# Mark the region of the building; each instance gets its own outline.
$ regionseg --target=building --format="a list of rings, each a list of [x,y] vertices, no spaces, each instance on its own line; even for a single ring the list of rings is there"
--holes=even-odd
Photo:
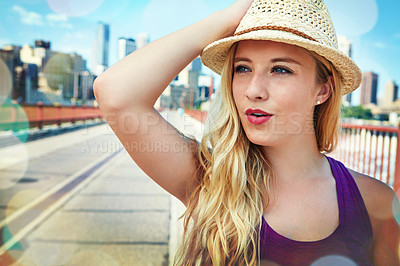
[[[124,59],[123,58],[136,50],[136,42],[134,39],[130,38],[119,38],[118,41],[118,50],[117,52],[118,56],[118,60]]]
[[[43,69],[46,63],[51,57],[53,54],[51,50],[50,49],[51,45],[50,42],[46,42],[42,40],[36,40],[35,42],[35,46],[33,47],[27,44],[24,45],[20,51],[20,57],[23,62],[29,64],[34,64],[38,66],[39,70],[39,71],[43,71]]]
[[[214,79],[212,75],[200,75],[199,78],[199,96],[202,101],[206,101],[210,99],[210,98],[213,93],[214,83]]]
[[[34,101],[33,93],[38,91],[38,66],[34,64],[24,64],[25,75],[26,79],[25,86],[25,102],[28,103],[33,103]]]
[[[351,41],[344,36],[340,36],[339,34],[338,39],[338,46],[339,50],[345,54],[350,57],[352,57],[352,45]]]
[[[183,109],[190,108],[194,103],[194,91],[182,85],[176,84],[170,84],[166,89],[162,95],[161,95],[159,103],[161,108],[175,108],[173,109],[181,108],[185,108]]]
[[[80,92],[79,83],[81,73],[87,71],[86,60],[80,55],[76,53],[69,54],[51,51],[51,43],[36,39],[34,48],[27,44],[23,46],[20,52],[21,59],[24,64],[25,76],[27,80],[25,86],[26,102],[33,103],[40,101],[46,104],[51,104],[54,102],[58,102],[64,105],[70,104],[70,99],[83,99],[84,93]]]
[[[186,67],[180,72],[176,80],[175,79],[172,83],[175,87],[172,88],[172,95],[179,94],[181,93],[181,88],[185,88],[182,92],[185,100],[180,99],[181,103],[182,101],[186,104],[181,108],[191,108],[200,105],[201,101],[200,96],[200,91],[199,82],[200,74],[202,69],[202,65],[201,61],[199,57],[197,57]],[[173,101],[177,101],[178,97],[173,96]],[[178,91],[178,92],[174,94],[174,91]]]
[[[202,70],[202,63],[200,57],[195,58],[192,62],[191,61],[190,68],[191,70],[196,71],[200,73]]]
[[[73,99],[74,101],[79,100],[86,103],[87,101],[95,99],[93,91],[93,84],[96,76],[92,74],[88,71],[75,72],[71,72],[65,73],[64,86],[66,88],[63,92],[63,97],[69,99]]]
[[[9,45],[0,49],[0,65],[1,95],[1,103],[6,98],[12,99],[18,102],[30,102],[32,93],[38,89],[38,68],[36,64],[24,63],[21,59],[20,55],[22,50],[20,46]]]
[[[136,41],[137,45],[137,49],[139,49],[146,45],[150,42],[150,37],[148,33],[142,33],[138,34]]]
[[[390,81],[386,84],[385,88],[385,92],[384,96],[382,100],[382,107],[389,107],[397,100],[398,96],[398,86],[394,81]]]
[[[16,100],[19,102],[25,101],[25,84],[26,78],[25,76],[24,65],[20,58],[20,54],[21,48],[20,46],[9,45],[4,47],[0,51],[0,57],[3,61],[7,67],[6,72],[5,81],[7,88],[7,94],[9,95],[4,95],[5,97]],[[9,86],[11,80],[11,91]],[[4,69],[6,67],[3,65]]]
[[[202,66],[200,58],[198,57],[191,62],[187,67],[185,67],[166,89],[161,96],[159,102],[161,108],[197,108],[201,107],[203,103],[209,100],[214,91],[214,81],[213,76],[201,74]]]
[[[13,53],[10,51],[2,49],[0,49],[0,78],[1,82],[0,93],[0,105],[5,102],[6,98],[12,98],[12,93],[14,82],[14,66],[15,66]]]
[[[109,25],[101,22],[99,22],[97,28],[96,32],[96,36],[94,46],[94,53],[95,51],[92,70],[96,75],[100,75],[103,72],[108,68],[109,58],[109,48],[110,30]]]
[[[365,72],[363,74],[361,88],[361,93],[360,104],[362,105],[373,104],[377,105],[377,100],[378,80],[378,75],[372,72]]]
[[[351,58],[352,58],[352,44],[350,40],[347,37],[338,35],[338,46],[339,50]],[[343,101],[344,99],[345,104],[351,105],[352,95],[352,93],[346,94],[348,95],[343,96]]]
[[[76,53],[72,53],[71,55],[70,53],[71,66],[71,70],[77,72],[86,71],[87,69],[86,60],[84,60],[82,56]]]
[[[90,100],[94,101],[95,99],[93,88],[93,84],[96,77],[96,76],[91,73],[88,71],[84,71],[80,73],[80,77],[79,86],[81,87],[82,93],[82,99],[86,101],[86,102]]]
[[[201,58],[197,57],[186,67],[180,72],[175,82],[175,84],[182,85],[186,87],[198,87],[198,83],[200,72],[201,74],[202,67]]]
[[[72,70],[71,58],[69,54],[54,52],[50,59],[46,63],[43,69],[42,73],[45,74],[39,78],[46,79],[39,82],[39,83],[42,90],[51,92],[68,90],[72,85],[66,83],[65,77],[66,73],[71,72]]]

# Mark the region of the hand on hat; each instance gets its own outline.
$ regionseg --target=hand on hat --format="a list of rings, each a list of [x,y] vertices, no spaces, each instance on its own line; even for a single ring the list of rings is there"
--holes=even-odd
[[[227,36],[228,36],[232,35],[239,24],[241,20],[254,1],[255,0],[237,0],[236,2],[227,8],[221,11],[221,14],[224,19],[226,18],[229,22],[229,28]]]

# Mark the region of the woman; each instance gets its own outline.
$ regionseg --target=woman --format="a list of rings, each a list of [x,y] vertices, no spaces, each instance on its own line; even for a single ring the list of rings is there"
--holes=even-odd
[[[238,0],[229,8],[215,13],[201,21],[152,43],[133,53],[103,73],[95,82],[95,94],[100,106],[114,131],[137,164],[155,181],[187,206],[183,244],[174,262],[179,265],[253,265],[260,262],[272,265],[398,265],[399,228],[392,209],[398,210],[398,201],[393,191],[381,182],[347,169],[341,163],[321,154],[333,150],[336,145],[341,96],[356,89],[360,85],[361,74],[354,62],[337,50],[336,35],[326,7],[321,0],[286,0],[262,1]],[[200,53],[204,64],[222,75],[221,89],[209,117],[207,131],[199,144],[175,131],[152,107],[162,92],[178,73]],[[156,144],[168,142],[168,149],[136,151],[132,143]]]

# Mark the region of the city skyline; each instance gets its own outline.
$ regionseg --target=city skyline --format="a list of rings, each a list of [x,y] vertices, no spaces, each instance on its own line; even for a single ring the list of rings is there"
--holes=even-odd
[[[117,39],[123,37],[136,39],[140,33],[147,32],[152,41],[192,23],[210,14],[214,11],[220,10],[235,2],[226,0],[217,1],[205,0],[184,1],[180,0],[163,1],[159,0],[137,1],[122,0],[116,4],[110,0],[93,0],[86,3],[71,0],[67,2],[73,7],[68,9],[57,1],[51,0],[18,0],[14,1],[3,1],[0,5],[0,46],[11,44],[23,46],[25,44],[33,45],[35,40],[40,39],[51,42],[52,50],[67,53],[75,52],[83,56],[90,67],[94,40],[98,21],[102,21],[110,25],[110,52],[109,65],[114,64],[117,60]],[[400,60],[400,21],[394,19],[396,15],[396,10],[400,10],[400,2],[393,0],[388,1],[378,0],[354,0],[350,1],[336,0],[324,0],[330,11],[338,35],[346,36],[352,43],[353,58],[360,67],[363,72],[373,71],[379,75],[378,98],[383,96],[385,84],[392,80],[400,82],[400,69],[397,64]],[[359,90],[353,96],[352,104],[357,104],[360,98]]]

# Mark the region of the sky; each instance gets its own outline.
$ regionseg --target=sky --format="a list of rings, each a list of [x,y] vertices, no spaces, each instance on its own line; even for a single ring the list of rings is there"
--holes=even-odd
[[[40,39],[51,42],[51,49],[58,52],[70,53],[75,52],[81,55],[91,64],[94,39],[98,20],[110,25],[110,65],[117,63],[117,39],[121,37],[135,38],[139,33],[148,32],[152,41],[202,19],[215,11],[223,9],[234,3],[234,0],[86,0],[16,0],[12,1],[0,0],[0,47],[10,44],[21,46],[25,44],[33,45],[35,40]],[[378,97],[382,97],[384,93],[384,87],[391,79],[400,83],[400,0],[325,0],[335,26],[337,34],[345,36],[353,42],[353,58],[363,72],[372,71],[379,74]],[[359,89],[353,95],[352,104],[359,104]],[[203,72],[210,73],[207,69]]]

